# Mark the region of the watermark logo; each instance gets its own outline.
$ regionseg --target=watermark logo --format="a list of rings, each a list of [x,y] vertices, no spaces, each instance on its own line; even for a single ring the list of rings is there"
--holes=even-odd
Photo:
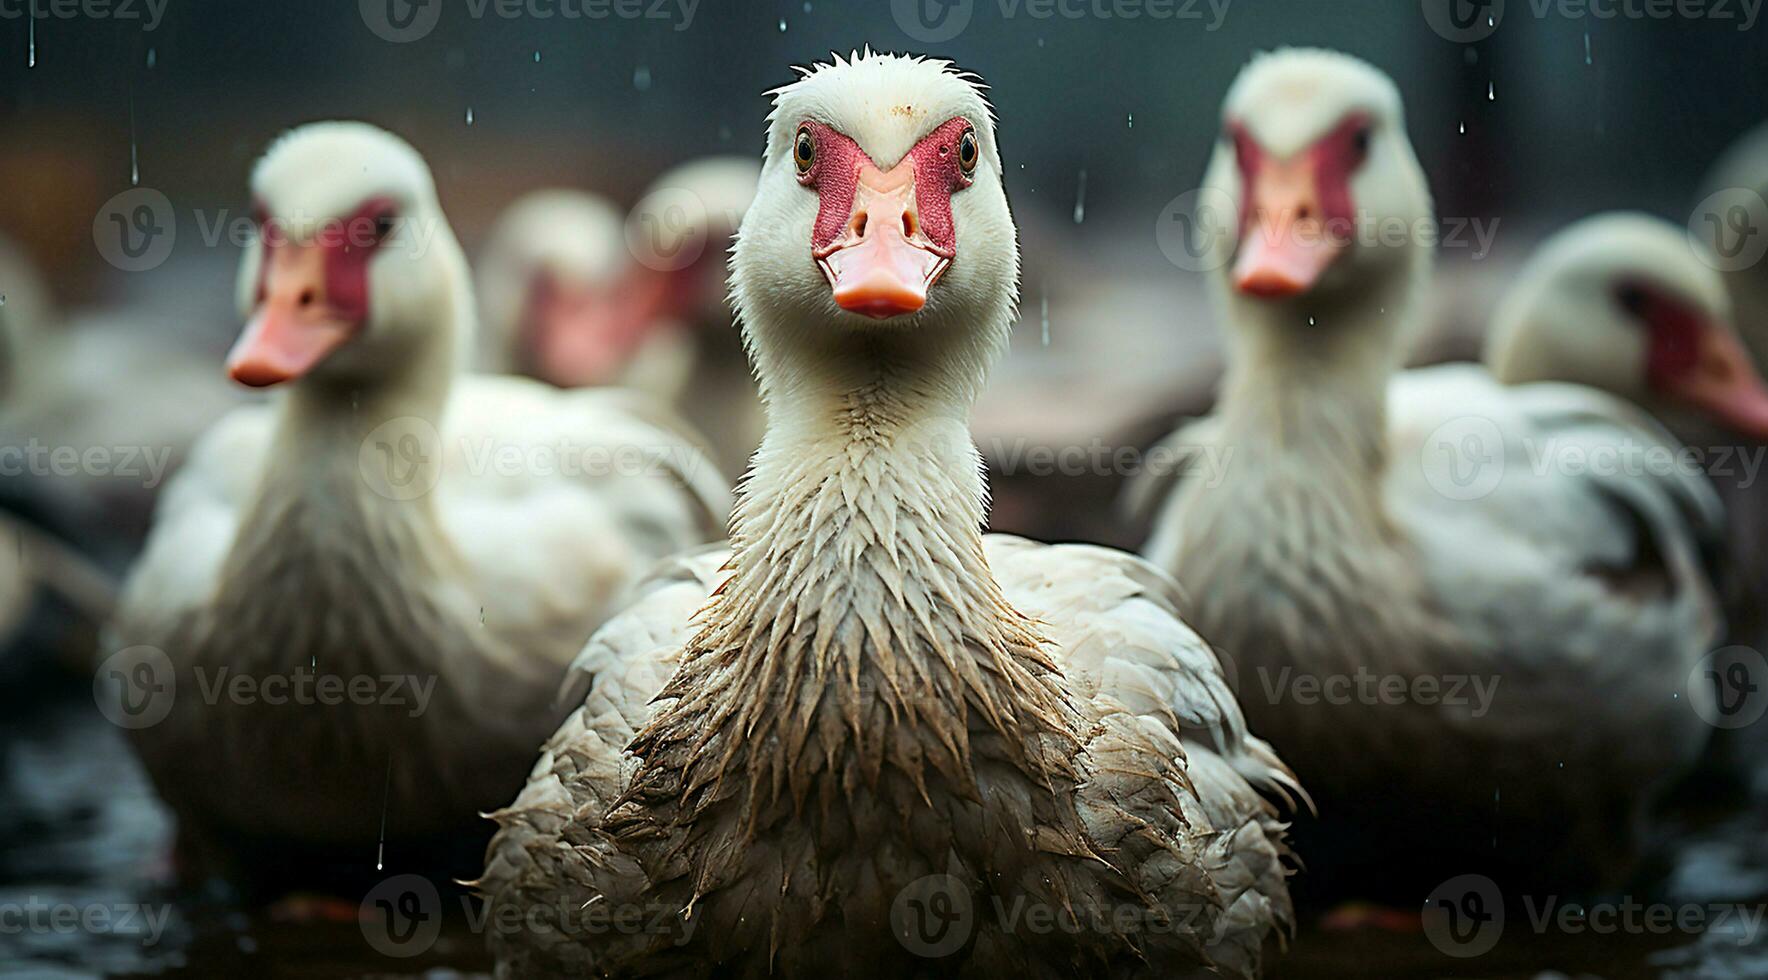
[[[1748,188],[1726,188],[1709,195],[1697,205],[1689,219],[1688,236],[1695,255],[1720,272],[1737,271],[1755,266],[1768,252],[1768,203],[1759,192]]]
[[[370,432],[359,448],[358,465],[364,480],[374,492],[388,499],[406,501],[426,495],[437,485],[441,470],[441,438],[434,425],[421,417],[403,416],[385,421]]]
[[[655,271],[670,272],[687,268],[700,258],[706,246],[709,215],[702,199],[687,188],[665,187],[651,192],[634,207],[627,218],[625,234],[630,253],[643,265]]]
[[[169,657],[164,651],[152,646],[139,645],[122,648],[108,657],[98,666],[93,684],[95,702],[102,715],[114,724],[126,729],[144,729],[162,722],[171,710],[176,694],[176,673]]]
[[[143,21],[143,33],[154,31],[162,21],[169,0],[0,0],[0,19],[13,20],[27,17],[33,19]]]
[[[384,40],[394,43],[405,43],[419,40],[431,33],[439,21],[443,0],[359,0],[359,8],[363,21],[373,33]]]
[[[1231,251],[1225,244],[1233,238],[1238,221],[1238,209],[1232,197],[1217,187],[1203,187],[1186,192],[1170,200],[1158,215],[1155,231],[1157,245],[1169,261],[1179,268],[1194,272],[1214,271],[1225,265]]]
[[[1747,646],[1726,646],[1713,651],[1701,659],[1690,672],[1687,679],[1688,700],[1702,720],[1718,729],[1739,729],[1753,725],[1768,712],[1768,660],[1759,652]]]
[[[1504,437],[1496,423],[1489,419],[1476,416],[1464,416],[1449,421],[1437,427],[1423,442],[1420,461],[1426,481],[1436,492],[1449,499],[1464,501],[1483,498],[1498,488],[1506,467]]]
[[[1446,40],[1457,43],[1472,43],[1485,39],[1495,32],[1504,15],[1505,0],[1421,0],[1422,13],[1427,22],[1435,32]]]
[[[417,874],[402,874],[383,880],[366,894],[359,908],[359,924],[364,937],[372,948],[384,955],[396,958],[409,958],[427,952],[439,937],[442,924],[442,904],[437,888],[429,879]]]
[[[159,266],[169,257],[176,239],[176,215],[167,196],[154,188],[137,187],[115,194],[101,206],[92,224],[93,240],[100,254],[109,264],[125,272],[147,271]]]
[[[950,41],[966,29],[973,14],[974,0],[891,0],[890,4],[893,17],[905,34],[919,42],[931,44]]]
[[[1482,875],[1468,874],[1450,879],[1433,890],[1427,898],[1422,913],[1423,931],[1433,946],[1446,955],[1455,958],[1469,958],[1485,954],[1496,946],[1504,930],[1504,906],[1502,894],[1494,881]]]
[[[928,958],[940,958],[956,952],[968,942],[975,929],[975,915],[970,892],[957,877],[938,874],[921,877],[900,891],[893,902],[890,915],[892,928],[899,943],[911,953]]]

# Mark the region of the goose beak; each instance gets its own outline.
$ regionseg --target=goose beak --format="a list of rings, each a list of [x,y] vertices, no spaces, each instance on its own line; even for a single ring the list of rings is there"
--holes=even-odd
[[[831,286],[835,302],[844,309],[880,320],[918,311],[925,305],[929,289],[950,264],[951,256],[940,254],[918,226],[913,162],[906,159],[887,173],[868,163],[859,174],[853,209],[844,234],[813,254]]]
[[[1343,249],[1343,243],[1334,240],[1323,222],[1313,159],[1306,153],[1286,161],[1267,160],[1259,167],[1251,183],[1243,213],[1241,241],[1232,275],[1235,288],[1244,294],[1268,298],[1290,297],[1309,291]]]
[[[1666,384],[1669,394],[1714,418],[1738,433],[1752,439],[1768,441],[1768,389],[1741,343],[1730,331],[1719,327],[1708,327],[1699,333],[1695,361],[1691,369]]]
[[[339,316],[326,302],[323,251],[318,247],[289,244],[267,251],[263,296],[256,312],[227,356],[226,369],[231,379],[249,387],[266,387],[297,380],[312,371],[317,365],[356,334],[360,324]]]

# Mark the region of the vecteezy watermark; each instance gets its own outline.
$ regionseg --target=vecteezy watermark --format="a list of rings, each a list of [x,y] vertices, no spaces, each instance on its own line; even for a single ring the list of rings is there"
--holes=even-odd
[[[1691,670],[1687,679],[1688,701],[1699,716],[1710,725],[1722,729],[1739,729],[1751,726],[1768,714],[1768,659],[1755,649],[1744,646],[1726,646],[1708,653]]]
[[[1427,938],[1443,954],[1458,958],[1478,957],[1494,948],[1509,925],[1523,924],[1536,935],[1616,935],[1721,934],[1741,946],[1749,946],[1760,933],[1768,904],[1643,902],[1631,896],[1591,903],[1563,902],[1557,895],[1515,895],[1509,908],[1520,906],[1524,917],[1507,916],[1507,899],[1492,878],[1477,874],[1464,874],[1447,880],[1429,893],[1422,912],[1422,925]]]
[[[1582,22],[1616,20],[1680,20],[1734,23],[1737,31],[1748,31],[1755,26],[1763,0],[1526,0],[1522,7],[1537,20],[1553,18]],[[1446,40],[1457,43],[1473,43],[1489,37],[1501,26],[1506,9],[1506,0],[1420,0],[1424,18],[1434,31]]]
[[[322,215],[293,212],[264,217],[224,208],[212,211],[197,210],[192,213],[194,227],[204,248],[218,248],[223,242],[243,250],[257,247],[261,243],[275,247],[293,243],[333,249],[375,248],[415,259],[423,259],[444,227],[440,218],[394,215],[386,217]],[[166,262],[178,237],[179,220],[175,208],[165,194],[150,187],[136,187],[113,196],[101,206],[93,222],[93,240],[102,258],[124,272],[149,271]]]
[[[679,947],[691,940],[698,920],[682,917],[679,909],[656,903],[622,903],[597,898],[585,903],[570,901],[485,904],[460,895],[460,919],[474,935],[494,934],[505,936],[524,934],[588,938],[600,936],[660,936]],[[373,949],[391,958],[410,958],[429,951],[440,936],[446,907],[435,883],[418,874],[402,874],[386,878],[371,889],[360,904],[358,919],[362,934]]]
[[[912,953],[932,960],[948,956],[965,947],[983,921],[1007,936],[1107,934],[1119,936],[1193,934],[1215,941],[1216,909],[1208,904],[1177,906],[1144,903],[1131,900],[1095,905],[1066,901],[1042,901],[1022,893],[1009,896],[993,894],[979,907],[971,889],[955,876],[935,873],[915,880],[897,892],[890,910],[891,929],[900,946]]]
[[[135,939],[144,947],[157,946],[173,913],[170,905],[135,903],[75,903],[43,899],[33,895],[21,900],[0,901],[0,935],[64,935],[83,934]]]
[[[169,0],[0,0],[0,19],[15,20],[27,17],[32,19],[142,21],[142,32],[153,32],[160,24]]]
[[[93,240],[99,253],[109,264],[125,272],[138,272],[156,268],[170,256],[177,234],[176,215],[168,198],[158,190],[146,187],[135,187],[112,196],[99,208],[92,225]]]
[[[1234,447],[1209,444],[1179,445],[1164,443],[1145,449],[1129,445],[1114,445],[1096,437],[1085,443],[1062,445],[1037,444],[1022,438],[993,437],[980,441],[979,447],[1001,475],[1052,476],[1180,476],[1188,482],[1199,481],[1206,487],[1220,487],[1236,453]]]
[[[258,675],[237,671],[227,665],[216,668],[193,666],[183,683],[187,695],[193,689],[203,704],[264,705],[269,707],[354,705],[399,708],[414,718],[426,713],[436,685],[435,675],[381,674],[339,674],[305,670]],[[94,699],[102,715],[125,729],[144,729],[160,723],[169,715],[181,687],[178,672],[167,653],[153,646],[138,645],[119,650],[103,660],[94,676]]]
[[[1768,446],[1689,446],[1646,440],[1623,434],[1607,444],[1560,438],[1507,437],[1494,420],[1481,416],[1460,416],[1442,423],[1425,438],[1420,448],[1420,463],[1427,485],[1446,498],[1465,501],[1482,498],[1497,490],[1512,463],[1522,463],[1532,476],[1653,478],[1666,477],[1701,479],[1708,475],[1737,481],[1741,487],[1753,486],[1768,456]]]
[[[584,22],[597,23],[611,20],[668,22],[676,32],[685,31],[692,25],[700,0],[462,0],[465,14],[475,22],[490,17],[505,20],[531,19],[542,21]],[[420,40],[432,32],[440,20],[445,0],[359,0],[359,12],[365,24],[376,36],[393,43],[405,43]]]
[[[1410,705],[1469,708],[1469,718],[1483,718],[1489,711],[1502,679],[1496,675],[1452,674],[1379,674],[1360,666],[1352,673],[1334,673],[1322,674],[1298,671],[1289,665],[1276,670],[1261,666],[1256,670],[1263,695],[1270,705],[1293,704],[1302,706],[1355,704],[1372,707],[1388,707]]]
[[[0,477],[64,478],[93,477],[137,481],[145,489],[153,489],[160,485],[169,466],[172,449],[168,446],[92,446],[48,445],[31,436],[23,445],[0,445]]]
[[[1697,205],[1689,218],[1688,231],[1691,247],[1699,258],[1721,272],[1739,271],[1755,266],[1768,252],[1768,203],[1758,191],[1748,188],[1725,188],[1710,194]]]
[[[1182,23],[1202,23],[1206,31],[1213,32],[1221,28],[1233,0],[995,0],[1001,19],[1010,20],[1023,16],[1036,20],[1114,20],[1131,22]],[[936,44],[952,40],[965,30],[973,17],[976,0],[890,0],[892,15],[905,34],[921,43]]]
[[[1271,242],[1285,241],[1307,247],[1347,248],[1351,246],[1393,248],[1411,244],[1431,248],[1472,250],[1472,259],[1484,260],[1499,229],[1500,218],[1454,217],[1407,218],[1377,215],[1359,210],[1352,214],[1321,219],[1286,209],[1259,208],[1246,218],[1244,236],[1258,235]],[[1202,187],[1181,194],[1168,201],[1156,218],[1155,237],[1159,249],[1176,267],[1195,272],[1213,271],[1228,265],[1242,224],[1241,212],[1233,197],[1217,187]]]
[[[445,463],[470,477],[521,478],[529,477],[581,479],[679,476],[690,480],[700,465],[710,465],[698,451],[681,444],[648,445],[577,442],[566,436],[548,441],[504,442],[488,435],[458,436],[447,447],[433,423],[418,416],[404,416],[383,422],[368,434],[359,447],[358,466],[365,482],[374,492],[392,500],[412,500],[431,492],[440,480]]]

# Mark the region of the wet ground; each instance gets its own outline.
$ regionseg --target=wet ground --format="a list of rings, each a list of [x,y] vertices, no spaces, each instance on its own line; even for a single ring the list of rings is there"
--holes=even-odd
[[[266,909],[246,909],[219,895],[174,897],[168,889],[171,824],[128,751],[123,733],[97,713],[88,683],[52,666],[17,668],[0,671],[0,977],[65,978],[120,976],[298,978],[471,977],[488,975],[490,967],[468,898],[445,887],[419,904],[425,914],[403,920],[399,901],[295,896]],[[1663,873],[1631,900],[1621,894],[1590,902],[1587,918],[1536,908],[1513,907],[1458,936],[1434,938],[1404,924],[1303,930],[1275,973],[1281,978],[1672,978],[1676,980],[1735,980],[1768,977],[1768,922],[1768,807],[1717,807],[1697,818],[1666,852]],[[1352,910],[1347,918],[1374,921],[1392,913]],[[1499,936],[1490,951],[1478,949],[1495,925]],[[1763,787],[1768,790],[1768,761],[1761,761]]]

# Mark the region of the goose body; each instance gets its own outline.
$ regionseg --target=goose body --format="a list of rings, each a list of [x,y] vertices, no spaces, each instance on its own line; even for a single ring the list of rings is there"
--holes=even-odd
[[[777,93],[761,186],[733,251],[733,291],[760,377],[769,426],[739,500],[730,547],[679,557],[646,585],[643,596],[596,634],[573,669],[567,698],[580,706],[547,744],[522,794],[502,811],[479,886],[497,916],[590,908],[662,910],[644,929],[490,931],[500,976],[771,975],[1258,975],[1264,951],[1290,924],[1282,828],[1260,789],[1281,796],[1295,790],[1285,767],[1244,725],[1214,656],[1176,614],[1176,586],[1155,568],[1126,553],[981,535],[985,493],[965,417],[1011,322],[1017,259],[988,109],[974,83],[942,62],[868,53],[817,68]],[[1072,914],[1080,929],[1038,929],[1002,910]],[[928,910],[970,909],[958,931],[929,927]],[[805,262],[818,227],[840,244]]]
[[[1226,227],[1211,244],[1224,259],[1215,283],[1230,338],[1230,366],[1215,414],[1175,435],[1176,443],[1233,454],[1219,481],[1184,481],[1167,500],[1145,553],[1189,587],[1192,621],[1234,666],[1250,722],[1287,757],[1320,803],[1322,843],[1300,856],[1342,887],[1382,887],[1413,901],[1450,875],[1485,869],[1507,886],[1613,881],[1635,854],[1639,816],[1655,789],[1690,766],[1710,731],[1693,702],[1709,693],[1688,678],[1717,635],[1718,618],[1701,551],[1720,520],[1714,496],[1697,470],[1612,473],[1571,460],[1673,456],[1679,446],[1642,412],[1599,391],[1567,385],[1502,386],[1480,366],[1458,365],[1398,373],[1399,347],[1429,273],[1429,248],[1413,235],[1396,244],[1312,237],[1281,225],[1345,207],[1367,222],[1428,220],[1431,202],[1404,132],[1397,91],[1375,68],[1332,51],[1286,50],[1256,58],[1229,90],[1225,134],[1205,181],[1246,208],[1245,237]]]
[[[269,150],[252,181],[269,229],[242,269],[241,302],[254,318],[228,361],[236,380],[286,387],[275,402],[229,413],[202,440],[163,500],[146,551],[130,578],[110,647],[159,650],[176,680],[162,719],[135,732],[142,758],[189,833],[238,847],[266,841],[348,852],[359,862],[381,833],[396,859],[474,826],[475,814],[505,799],[558,715],[550,706],[566,664],[623,593],[656,558],[710,537],[726,492],[714,469],[664,415],[621,392],[564,393],[523,379],[459,375],[456,366],[471,323],[466,271],[419,156],[393,136],[359,123],[320,123],[293,131]],[[299,220],[337,216],[344,234],[373,234],[359,283],[328,249],[324,223],[303,239]],[[303,262],[316,255],[325,277],[303,278]]]

